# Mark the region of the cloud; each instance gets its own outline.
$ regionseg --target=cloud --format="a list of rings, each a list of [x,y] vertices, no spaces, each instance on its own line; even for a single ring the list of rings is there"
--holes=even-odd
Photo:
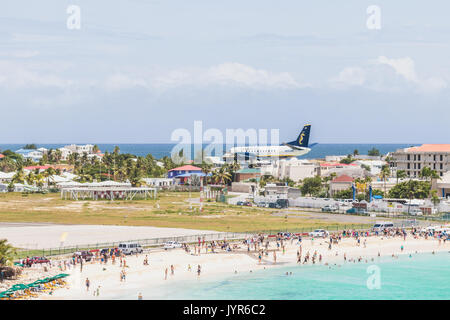
[[[136,72],[122,73],[115,74],[106,78],[105,85],[108,89],[127,89],[135,87],[143,87],[149,89],[162,90],[166,90],[179,87],[207,87],[216,86],[261,89],[286,89],[301,88],[309,85],[299,83],[289,72],[273,72],[262,69],[258,69],[243,64],[230,62],[212,66],[208,68],[189,67],[169,70],[154,70],[144,75]]]
[[[0,87],[11,89],[39,87],[49,87],[64,88],[70,86],[73,82],[70,80],[65,79],[53,73],[49,70],[49,66],[24,63],[18,63],[14,61],[0,60]]]
[[[375,91],[383,92],[387,92],[411,90],[417,92],[429,94],[438,92],[448,87],[446,80],[440,77],[435,76],[431,77],[425,77],[418,74],[415,67],[415,63],[413,59],[409,57],[397,58],[389,58],[381,55],[377,59],[369,61],[363,66],[354,66],[344,68],[336,77],[332,77],[329,81],[332,87],[337,88],[361,87]]]
[[[362,86],[365,82],[365,72],[362,68],[358,67],[347,67],[340,72],[338,76],[331,79],[331,84],[338,87],[343,86]]]
[[[393,68],[397,74],[405,78],[405,80],[413,82],[419,82],[419,80],[415,70],[415,66],[414,62],[410,57],[406,57],[397,59],[390,59],[384,56],[379,56],[376,63],[387,65]]]

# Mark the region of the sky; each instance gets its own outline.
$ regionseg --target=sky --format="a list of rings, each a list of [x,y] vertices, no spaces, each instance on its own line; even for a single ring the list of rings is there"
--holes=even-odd
[[[174,131],[181,128],[193,131],[194,121],[203,121],[203,129],[216,128],[225,133],[225,129],[279,129],[280,141],[294,140],[305,123],[312,124],[311,142],[324,143],[450,143],[450,21],[447,16],[450,9],[449,1],[361,0],[334,1],[266,0],[114,0],[48,0],[32,1],[16,0],[0,3],[0,143],[169,143]],[[367,27],[379,16],[379,30]],[[379,10],[377,17],[367,8],[375,4]],[[79,9],[79,17],[69,9],[72,5]]]

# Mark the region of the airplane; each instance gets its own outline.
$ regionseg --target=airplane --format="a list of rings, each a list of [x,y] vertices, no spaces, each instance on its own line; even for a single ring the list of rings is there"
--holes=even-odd
[[[310,152],[312,147],[318,143],[309,145],[309,140],[311,128],[311,125],[307,124],[303,128],[296,140],[282,144],[278,146],[256,146],[234,147],[230,149],[230,152],[224,155],[224,160],[228,161],[232,160],[236,161],[241,160],[247,161],[256,159],[258,161],[265,159],[269,160],[274,158],[281,159],[301,156]]]

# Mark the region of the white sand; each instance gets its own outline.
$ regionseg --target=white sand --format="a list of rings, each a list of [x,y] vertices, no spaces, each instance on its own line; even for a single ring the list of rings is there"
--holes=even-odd
[[[61,246],[70,246],[125,241],[156,238],[172,237],[218,233],[213,231],[197,230],[189,229],[131,226],[91,225],[67,225],[45,224],[25,224],[21,225],[1,223],[0,226],[0,240],[5,238],[15,247],[31,249],[57,248]]]
[[[259,265],[255,255],[251,257],[244,252],[240,253],[206,253],[204,248],[200,256],[189,255],[181,249],[153,252],[149,253],[150,266],[143,266],[144,255],[125,257],[128,265],[126,282],[120,282],[120,271],[119,262],[112,266],[110,260],[106,266],[95,263],[88,263],[84,265],[82,273],[80,273],[79,266],[67,272],[71,274],[67,279],[70,288],[56,290],[52,296],[46,295],[41,296],[41,299],[112,299],[127,296],[137,300],[138,293],[145,290],[148,295],[149,290],[153,293],[143,299],[158,298],[158,294],[163,286],[173,286],[179,281],[197,278],[196,270],[199,263],[202,268],[201,279],[212,279],[225,276],[233,276],[236,269],[239,274],[262,269],[292,265],[296,265],[297,243],[294,239],[293,245],[288,240],[286,253],[282,255],[282,250],[277,251],[277,264],[273,265],[273,255],[271,251],[268,257],[263,257],[266,261]],[[345,252],[348,259],[362,257],[364,262],[376,257],[380,251],[382,257],[402,254],[400,247],[404,246],[403,254],[446,251],[450,251],[450,243],[439,245],[438,240],[431,238],[427,240],[421,238],[415,241],[409,234],[405,242],[402,238],[380,238],[371,237],[367,238],[367,248],[363,245],[365,237],[361,239],[361,245],[357,246],[355,239],[346,239],[329,250],[325,239],[315,239],[313,245],[309,239],[303,239],[302,257],[309,251],[311,257],[316,249],[323,257],[322,263],[344,263],[343,256]],[[86,291],[85,282],[87,276],[91,282],[91,288],[89,292]],[[100,297],[94,297],[92,291],[100,285]],[[169,273],[168,280],[164,280],[164,269],[169,266]],[[170,275],[170,264],[175,266],[175,275]],[[192,271],[186,271],[189,263],[192,267]],[[276,243],[272,242],[269,250],[274,248]],[[310,259],[308,266],[312,264]],[[298,265],[300,269],[303,265]]]

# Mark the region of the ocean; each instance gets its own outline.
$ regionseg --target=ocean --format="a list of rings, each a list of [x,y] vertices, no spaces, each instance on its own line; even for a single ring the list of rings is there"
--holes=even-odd
[[[353,300],[371,300],[422,299],[445,300],[450,299],[450,251],[433,254],[416,254],[411,257],[402,254],[397,260],[390,257],[378,258],[373,262],[363,263],[346,263],[339,266],[332,266],[316,265],[283,267],[257,271],[243,275],[239,274],[218,279],[195,279],[171,286],[161,286],[156,297],[142,289],[144,299],[179,299],[212,300],[222,299],[229,300],[241,299],[286,300],[334,300],[338,299]],[[373,281],[374,273],[368,273],[368,266],[379,270],[379,287]],[[132,295],[120,297],[122,299],[136,299],[136,292]],[[285,272],[293,272],[288,277]]]
[[[325,158],[325,156],[338,155],[345,155],[352,154],[356,148],[360,154],[366,154],[370,149],[375,148],[379,150],[381,154],[386,154],[397,150],[398,149],[413,146],[410,144],[319,144],[312,147],[311,152],[304,156],[299,157],[305,159],[312,159]],[[157,160],[165,156],[170,156],[171,152],[175,145],[176,144],[97,144],[102,152],[113,152],[115,145],[119,146],[121,153],[128,153],[140,156],[145,156],[148,154],[152,154]],[[25,144],[0,144],[0,150],[10,150],[15,151],[23,147]],[[54,149],[59,148],[71,143],[65,144],[37,144],[37,148],[42,147],[49,149]],[[193,150],[191,155],[194,155]]]

